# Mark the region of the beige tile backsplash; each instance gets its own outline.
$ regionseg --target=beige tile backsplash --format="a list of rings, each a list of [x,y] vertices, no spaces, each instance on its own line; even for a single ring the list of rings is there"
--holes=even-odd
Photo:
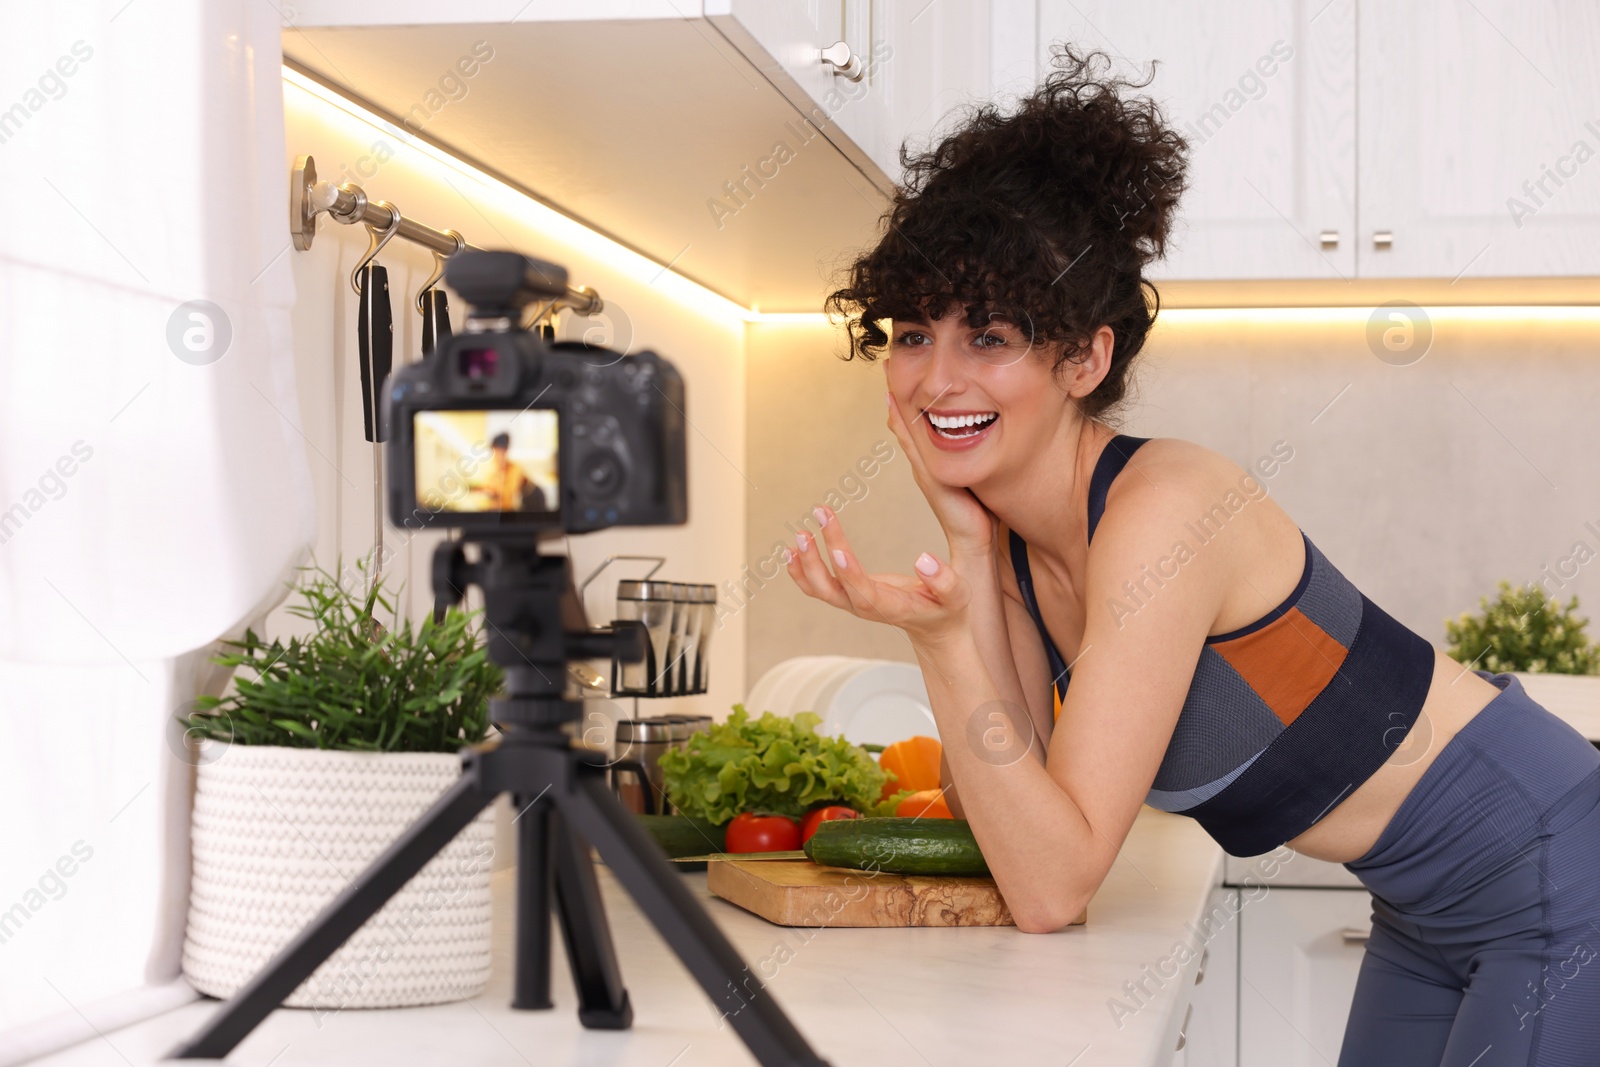
[[[1585,612],[1600,609],[1600,568],[1578,562],[1600,552],[1600,316],[1433,311],[1433,347],[1411,366],[1391,366],[1370,353],[1363,317],[1338,309],[1296,317],[1174,313],[1151,334],[1120,429],[1134,435],[1178,437],[1204,444],[1246,466],[1284,441],[1294,455],[1266,485],[1323,552],[1380,607],[1443,648],[1445,618],[1469,609],[1501,579],[1540,581],[1562,599],[1576,593]],[[830,491],[854,547],[869,569],[907,572],[920,550],[944,551],[944,540],[885,421],[881,365],[839,360],[844,336],[825,324],[754,323],[747,333],[748,467],[747,565],[739,593],[748,628],[748,685],[775,663],[794,655],[841,654],[913,660],[906,638],[888,625],[860,620],[802,595],[781,568],[778,550]]]

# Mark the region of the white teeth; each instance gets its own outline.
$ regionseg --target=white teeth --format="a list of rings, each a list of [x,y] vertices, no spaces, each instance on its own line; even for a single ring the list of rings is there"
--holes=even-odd
[[[998,416],[993,412],[980,415],[967,415],[952,417],[940,416],[929,413],[928,418],[938,429],[949,430],[986,424]]]

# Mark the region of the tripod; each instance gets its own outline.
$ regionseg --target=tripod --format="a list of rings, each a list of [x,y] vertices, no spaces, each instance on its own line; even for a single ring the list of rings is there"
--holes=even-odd
[[[605,754],[574,745],[562,725],[579,720],[581,705],[561,698],[568,658],[644,658],[639,628],[589,633],[571,584],[569,559],[503,541],[483,540],[478,562],[468,563],[459,542],[445,542],[435,553],[433,573],[437,612],[458,601],[468,584],[484,589],[490,657],[505,670],[507,696],[491,702],[492,718],[504,733],[499,741],[463,752],[463,774],[451,788],[171,1057],[183,1059],[224,1057],[501,793],[510,793],[518,809],[514,1009],[550,1009],[550,913],[555,908],[579,1000],[579,1021],[590,1029],[626,1029],[632,1022],[632,1006],[621,978],[588,845],[593,846],[761,1064],[771,1067],[826,1067],[769,994],[741,997],[747,966],[689,890],[650,836],[617,800],[605,782]]]

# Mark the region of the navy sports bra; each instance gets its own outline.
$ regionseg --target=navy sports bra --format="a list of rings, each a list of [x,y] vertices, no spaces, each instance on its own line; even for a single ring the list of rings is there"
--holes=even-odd
[[[1380,767],[1402,741],[1420,712],[1431,684],[1436,653],[1431,643],[1389,616],[1351,584],[1301,532],[1306,558],[1300,582],[1284,601],[1256,621],[1228,633],[1207,637],[1171,740],[1145,802],[1156,808],[1193,817],[1229,854],[1244,857],[1266,853],[1309,828]],[[1045,628],[1036,600],[1024,540],[1012,530],[1009,552],[1022,596],[1049,655],[1058,713],[1071,675]],[[1087,534],[1092,541],[1112,481],[1146,438],[1118,435],[1106,444],[1090,479]],[[1189,528],[1209,541],[1244,503],[1226,499]],[[1128,598],[1130,614],[1172,576],[1147,568]]]

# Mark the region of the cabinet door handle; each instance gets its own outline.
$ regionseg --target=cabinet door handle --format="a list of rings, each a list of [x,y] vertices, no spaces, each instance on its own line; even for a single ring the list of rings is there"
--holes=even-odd
[[[1199,985],[1204,980],[1209,954],[1209,947],[1203,949],[1202,956],[1195,979],[1195,985]]]
[[[835,73],[843,76],[853,82],[859,82],[864,75],[864,65],[859,56],[852,52],[847,42],[842,40],[820,51],[820,60],[833,67]]]
[[[1174,1047],[1174,1051],[1182,1050],[1186,1044],[1186,1031],[1191,1019],[1193,1006],[1192,1003],[1188,1005],[1182,1026],[1180,1028],[1177,1041]]]
[[[1341,935],[1343,941],[1348,944],[1365,943],[1371,938],[1371,927],[1365,928],[1346,927],[1342,930]]]
[[[1375,231],[1373,235],[1373,245],[1376,250],[1387,250],[1391,248],[1393,243],[1393,235],[1392,231]]]
[[[1321,248],[1325,250],[1332,250],[1337,248],[1340,236],[1338,230],[1324,230],[1319,235]]]

